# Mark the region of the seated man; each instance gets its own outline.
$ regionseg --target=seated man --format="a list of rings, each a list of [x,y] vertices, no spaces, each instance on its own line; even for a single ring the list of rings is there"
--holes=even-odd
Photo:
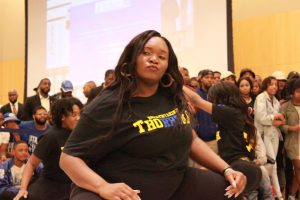
[[[7,152],[9,156],[12,152],[14,142],[17,142],[21,140],[20,138],[19,129],[19,125],[21,121],[17,118],[15,114],[11,113],[8,113],[4,114],[4,124],[3,122],[4,128],[9,129],[13,129],[9,131],[10,133],[10,137],[8,146],[7,151]]]
[[[25,166],[25,162],[29,156],[27,143],[23,141],[19,141],[14,144],[12,153],[13,157],[5,161],[4,163],[0,164],[0,199],[3,200],[12,200],[17,193],[18,193],[21,182],[22,177]]]
[[[33,111],[33,120],[29,121],[22,121],[19,126],[22,132],[20,133],[21,140],[26,141],[29,146],[29,153],[31,154],[34,150],[38,142],[38,137],[40,137],[44,132],[50,128],[50,126],[47,121],[48,117],[48,115],[47,111],[44,107],[40,106],[37,106]]]

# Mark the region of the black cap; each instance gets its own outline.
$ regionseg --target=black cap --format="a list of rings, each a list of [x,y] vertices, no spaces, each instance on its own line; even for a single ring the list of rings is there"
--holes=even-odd
[[[209,74],[212,74],[213,76],[213,71],[208,69],[203,69],[205,70],[201,70],[198,74],[198,78],[201,78]]]
[[[250,73],[253,77],[254,79],[255,77],[255,73],[249,68],[243,68],[240,73],[240,78],[243,77],[245,73]]]

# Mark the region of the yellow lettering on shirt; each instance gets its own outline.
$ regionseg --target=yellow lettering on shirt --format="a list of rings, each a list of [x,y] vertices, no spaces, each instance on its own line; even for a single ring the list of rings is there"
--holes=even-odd
[[[220,132],[221,131],[217,131],[216,136],[216,141],[219,141],[221,139]]]
[[[138,127],[139,128],[139,132],[140,134],[145,132],[145,130],[142,125],[144,122],[141,120],[139,120],[134,123],[133,124],[134,127]]]
[[[157,129],[153,120],[145,120],[144,122],[147,126],[148,130],[146,131],[151,131]]]
[[[163,126],[163,124],[160,119],[153,119],[153,123],[154,122],[156,127],[158,128],[162,128]]]
[[[138,128],[140,134],[144,134],[147,130],[147,132],[152,131],[159,128],[167,128],[175,125],[176,123],[176,118],[177,108],[166,113],[157,115],[158,116],[146,116],[147,120],[139,120],[133,123],[133,127]],[[182,124],[190,124],[190,119],[187,112],[184,113],[186,114],[182,114],[181,119]]]

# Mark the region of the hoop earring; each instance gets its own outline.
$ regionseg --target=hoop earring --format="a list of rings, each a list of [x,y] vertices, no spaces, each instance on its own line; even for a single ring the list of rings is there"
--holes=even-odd
[[[160,82],[161,86],[166,88],[171,87],[172,83],[173,85],[174,80],[171,74],[167,73],[165,73],[160,80]]]
[[[127,63],[124,63],[121,67],[120,73],[122,76],[126,78],[130,78],[131,76],[131,74],[125,71],[128,71],[124,68],[127,66]]]

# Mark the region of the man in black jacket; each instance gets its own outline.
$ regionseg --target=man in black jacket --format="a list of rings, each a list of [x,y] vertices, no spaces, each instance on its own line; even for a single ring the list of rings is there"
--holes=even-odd
[[[2,106],[0,110],[3,114],[8,113],[14,113],[19,119],[23,119],[23,104],[18,102],[18,94],[16,90],[10,90],[8,93],[8,95],[9,103],[6,104]]]
[[[113,69],[110,69],[105,72],[105,74],[104,83],[103,83],[99,86],[92,89],[89,94],[87,102],[87,104],[93,100],[103,89],[113,82],[115,78],[114,71]]]
[[[37,94],[27,98],[24,104],[24,110],[25,120],[33,120],[33,110],[38,106],[43,106],[49,113],[53,100],[54,102],[53,97],[49,96],[48,94],[50,90],[51,84],[50,80],[47,78],[45,78],[41,80],[38,86]]]

